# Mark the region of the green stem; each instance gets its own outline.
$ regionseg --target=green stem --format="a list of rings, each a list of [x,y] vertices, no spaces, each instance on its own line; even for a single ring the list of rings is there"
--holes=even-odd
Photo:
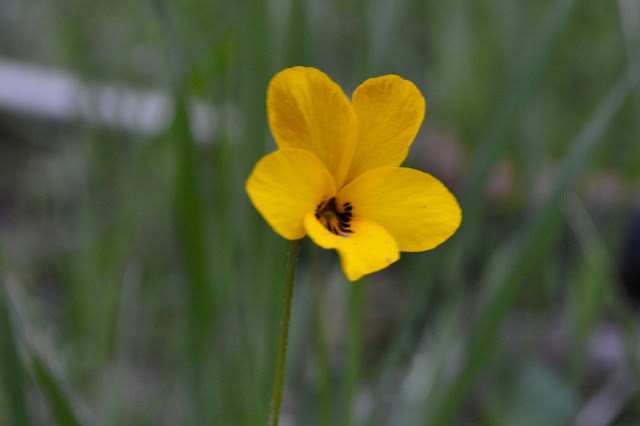
[[[360,371],[360,364],[362,352],[362,330],[363,308],[363,289],[362,280],[351,284],[348,291],[348,313],[349,317],[347,349],[347,359],[345,407],[345,425],[351,425],[354,423],[352,418],[353,410],[353,405],[359,381]]]
[[[289,251],[287,269],[280,322],[280,326],[276,364],[276,368],[274,376],[274,383],[272,393],[269,419],[268,424],[271,426],[277,426],[279,418],[283,387],[286,362],[286,356],[292,295],[295,276],[296,261],[300,240],[293,240]]]

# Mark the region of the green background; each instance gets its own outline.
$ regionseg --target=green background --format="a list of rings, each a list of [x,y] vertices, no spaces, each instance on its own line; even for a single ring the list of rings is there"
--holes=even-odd
[[[425,1],[399,0],[261,1],[0,0],[0,57],[71,73],[88,87],[117,84],[133,90],[162,90],[175,105],[164,130],[153,136],[79,119],[59,121],[1,109],[0,119],[0,424],[190,424],[253,425],[266,423],[275,359],[277,333],[288,243],[274,233],[251,206],[243,185],[257,159],[275,149],[266,118],[266,86],[276,72],[293,65],[313,66],[324,71],[349,94],[366,78],[395,73],[415,83],[427,99],[427,115],[405,163],[442,179],[461,202],[464,218],[456,236],[432,251],[408,254],[388,269],[349,284],[343,276],[336,253],[302,241],[295,288],[281,424],[442,425],[446,424],[533,425],[567,424],[607,412],[607,395],[615,402],[609,420],[631,425],[640,415],[637,315],[620,289],[617,270],[630,212],[640,189],[640,7],[635,0],[479,0]],[[191,130],[193,100],[211,105],[211,131],[196,139]]]

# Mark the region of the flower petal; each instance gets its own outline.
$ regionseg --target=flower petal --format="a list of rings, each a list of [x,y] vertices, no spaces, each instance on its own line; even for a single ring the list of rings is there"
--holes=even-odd
[[[384,227],[395,239],[400,250],[410,252],[429,250],[447,240],[459,227],[461,220],[461,211],[456,199],[440,181],[430,175],[414,169],[398,167],[385,167],[372,170],[360,176],[341,190],[336,197],[338,204],[351,203],[353,215],[369,218]]]
[[[315,243],[324,248],[337,250],[340,256],[342,267],[348,279],[354,281],[367,274],[383,269],[400,258],[398,247],[392,236],[381,226],[367,218],[355,217],[350,221],[350,229],[353,233],[342,236],[333,234],[323,225],[318,221],[313,211],[304,217],[304,226],[309,236]]]
[[[361,174],[371,169],[384,166],[398,166],[403,162],[423,120],[426,106],[424,98],[416,86],[411,82],[395,75],[389,75],[380,77],[369,79],[357,88],[353,95],[352,103],[357,115],[359,124],[358,139],[356,149],[346,181],[349,182]]]
[[[335,195],[336,188],[333,178],[322,162],[311,153],[304,150],[278,150],[263,157],[256,165],[246,183],[246,190],[251,201],[255,207],[274,230],[283,237],[291,240],[302,238],[305,234],[303,219],[308,212],[314,212],[319,202]]]
[[[341,187],[347,173],[355,148],[357,136],[357,119],[351,103],[340,87],[325,74],[315,68],[293,67],[282,71],[274,76],[269,85],[267,96],[267,109],[271,131],[280,149],[304,149],[313,152],[326,166],[333,175],[337,186]]]

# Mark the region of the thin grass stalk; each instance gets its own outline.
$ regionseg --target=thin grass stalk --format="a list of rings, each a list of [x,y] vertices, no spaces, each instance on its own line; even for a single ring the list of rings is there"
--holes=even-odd
[[[286,357],[289,329],[289,323],[291,311],[291,304],[295,277],[296,261],[299,248],[300,240],[294,240],[291,244],[289,252],[282,305],[276,362],[276,367],[274,377],[268,424],[274,426],[278,426],[281,405],[284,382],[284,377],[286,365]]]
[[[347,362],[345,396],[345,425],[353,424],[353,407],[359,381],[361,365],[362,345],[363,295],[363,291],[362,280],[351,284],[348,290],[348,314],[349,318],[347,346]]]

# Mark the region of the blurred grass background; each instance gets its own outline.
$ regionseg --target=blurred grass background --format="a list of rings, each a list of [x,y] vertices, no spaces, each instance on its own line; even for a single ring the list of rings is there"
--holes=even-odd
[[[166,130],[150,135],[84,120],[58,120],[16,111],[4,105],[0,117],[0,424],[197,424],[254,425],[266,422],[273,373],[287,244],[270,229],[249,203],[243,185],[257,159],[276,148],[266,123],[265,89],[273,73],[292,65],[314,66],[328,73],[349,94],[366,78],[393,73],[415,82],[427,99],[427,117],[405,163],[443,179],[462,204],[464,220],[454,238],[429,253],[406,253],[398,263],[353,285],[345,280],[335,254],[303,241],[294,296],[282,424],[435,424],[549,425],[556,424],[637,424],[640,417],[638,317],[621,286],[618,268],[628,234],[628,220],[640,194],[640,4],[635,0],[485,0],[209,1],[0,0],[0,58],[72,73],[89,87],[112,82],[137,90],[164,90],[174,105]],[[210,105],[210,132],[194,133],[193,101]]]

